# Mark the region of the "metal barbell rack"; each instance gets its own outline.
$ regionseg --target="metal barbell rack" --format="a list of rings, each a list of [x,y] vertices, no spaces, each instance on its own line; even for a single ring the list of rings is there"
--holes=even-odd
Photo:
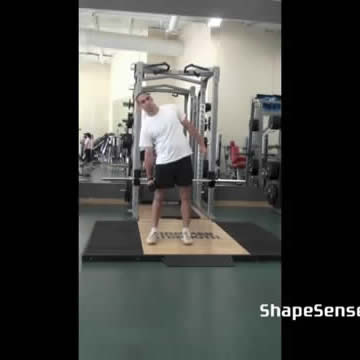
[[[156,64],[147,64],[140,61],[133,65],[135,83],[134,88],[134,99],[141,91],[145,90],[149,92],[173,92],[185,96],[185,108],[187,108],[187,100],[190,98],[193,111],[198,108],[198,113],[189,114],[200,134],[203,135],[204,131],[205,114],[206,104],[205,97],[208,81],[213,78],[211,109],[212,127],[210,138],[210,145],[208,155],[210,180],[205,180],[201,179],[203,168],[203,161],[197,143],[192,140],[193,154],[193,162],[195,177],[193,193],[193,202],[201,209],[201,183],[209,182],[208,191],[208,196],[207,213],[209,217],[213,217],[214,195],[214,182],[216,163],[216,149],[217,123],[218,91],[220,70],[219,67],[204,68],[193,64],[189,64],[182,70],[170,70],[170,66],[166,63]],[[134,186],[132,188],[132,211],[135,218],[138,218],[139,187],[140,183],[139,176],[135,176],[135,172],[140,170],[139,139],[141,124],[141,110],[134,100],[134,119],[133,129],[134,139],[132,153],[133,166],[132,171],[132,179],[118,180],[119,181],[134,181]],[[165,79],[174,79],[183,81],[200,86],[199,95],[199,100],[195,95],[195,87],[193,86],[189,90],[164,84],[152,86],[147,84],[153,80],[163,80]],[[144,81],[147,85],[143,87]]]

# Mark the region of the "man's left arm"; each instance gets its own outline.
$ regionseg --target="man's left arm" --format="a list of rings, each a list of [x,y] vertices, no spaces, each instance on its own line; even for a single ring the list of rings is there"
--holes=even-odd
[[[181,123],[188,132],[189,132],[190,136],[193,136],[196,140],[197,142],[200,146],[200,150],[202,153],[206,153],[206,147],[203,136],[200,135],[198,129],[196,129],[192,123],[186,118],[186,115],[184,115],[182,119],[180,121]]]

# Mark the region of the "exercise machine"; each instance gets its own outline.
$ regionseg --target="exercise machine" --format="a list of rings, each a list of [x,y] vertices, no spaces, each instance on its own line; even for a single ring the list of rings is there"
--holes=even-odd
[[[281,208],[281,97],[277,95],[269,95],[259,94],[252,100],[251,107],[251,112],[249,124],[248,151],[248,159],[246,169],[246,181],[249,186],[255,186],[261,188],[265,193],[269,203],[276,208]],[[269,145],[269,134],[278,133],[278,144],[274,145]],[[271,153],[271,150],[276,150],[276,153]]]

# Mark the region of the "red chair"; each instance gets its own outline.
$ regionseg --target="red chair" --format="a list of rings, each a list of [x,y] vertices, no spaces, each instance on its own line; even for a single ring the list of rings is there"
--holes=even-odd
[[[231,141],[230,144],[230,159],[232,164],[232,168],[237,169],[245,169],[246,167],[247,156],[240,155],[239,147],[237,146],[236,146],[234,141]]]

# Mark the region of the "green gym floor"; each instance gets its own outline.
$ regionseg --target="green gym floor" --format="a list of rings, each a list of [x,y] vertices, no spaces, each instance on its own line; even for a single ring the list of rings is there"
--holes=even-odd
[[[281,262],[236,262],[234,267],[224,268],[184,268],[168,267],[160,262],[80,263],[79,275],[79,360],[86,360],[136,360],[193,360],[232,360],[245,359],[268,360],[281,358],[281,318],[260,318],[260,304],[281,305]],[[250,221],[281,238],[281,217],[269,208],[228,208],[222,207],[215,210],[217,220]],[[99,220],[119,220],[131,217],[124,206],[108,205],[104,206],[88,205],[80,205],[79,222],[79,253],[80,257],[91,233],[93,225]]]

